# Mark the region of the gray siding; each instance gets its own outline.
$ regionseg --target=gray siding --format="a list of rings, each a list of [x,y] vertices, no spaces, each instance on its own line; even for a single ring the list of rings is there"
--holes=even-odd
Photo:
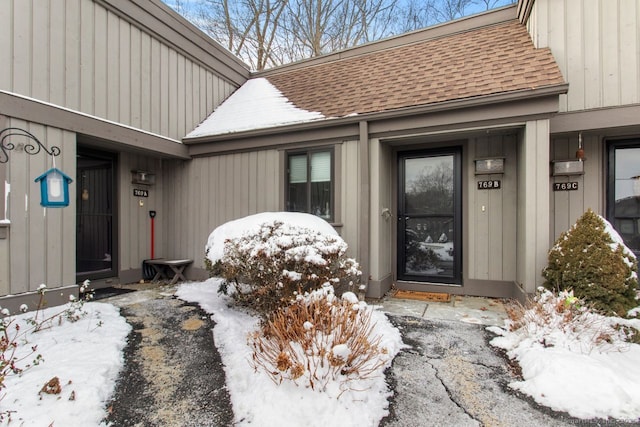
[[[158,217],[177,219],[163,225],[166,232],[162,246],[156,249],[156,256],[179,258],[189,257],[195,260],[195,267],[204,268],[204,249],[210,232],[223,223],[255,213],[280,211],[284,210],[284,150],[273,149],[198,158],[188,162],[163,161],[163,183],[165,195]],[[358,256],[358,210],[359,198],[354,193],[359,184],[359,153],[357,140],[335,145],[336,213],[337,230],[348,243],[350,256]]]
[[[9,200],[8,218],[11,222],[7,239],[2,240],[0,244],[8,248],[7,260],[0,261],[9,265],[9,275],[0,275],[0,290],[2,294],[35,291],[39,285],[44,283],[49,287],[56,287],[75,283],[75,192],[70,193],[70,206],[66,208],[43,208],[40,204],[40,187],[33,179],[53,166],[51,157],[42,152],[36,155],[27,155],[24,151],[14,150],[9,153],[10,159],[6,166],[6,178],[11,185]],[[47,147],[56,146],[60,148],[62,155],[56,158],[56,167],[75,180],[76,170],[76,134],[59,129],[13,119],[4,121],[7,127],[18,127],[32,133]],[[11,142],[15,144],[33,142],[23,137],[11,137]],[[8,284],[1,281],[8,280]]]
[[[151,258],[151,221],[149,215],[150,210],[158,211],[158,215],[155,219],[155,245],[156,257],[158,257],[158,250],[164,243],[164,235],[163,230],[169,221],[162,213],[161,208],[163,204],[163,179],[160,160],[152,157],[125,153],[120,156],[117,175],[120,189],[118,201],[119,243],[119,265],[121,270],[139,269],[143,260]],[[132,184],[131,170],[143,170],[156,174],[156,183],[152,186],[148,186]],[[148,190],[149,197],[133,197],[133,188]]]
[[[552,185],[556,182],[578,182],[578,190],[570,191],[551,191],[551,238],[553,242],[561,233],[569,229],[584,212],[589,208],[604,216],[604,211],[606,192],[606,171],[605,150],[603,142],[603,135],[590,134],[583,137],[583,145],[586,155],[584,166],[585,175],[550,177]],[[570,137],[560,136],[552,138],[551,145],[551,154],[552,160],[562,160],[575,158],[575,152],[578,146],[578,135]]]
[[[58,105],[176,139],[180,139],[200,122],[238,86],[217,76],[212,70],[91,0],[68,0],[61,2],[54,0],[4,0],[0,15],[0,89],[18,93]]]
[[[162,245],[156,248],[156,256],[179,258],[189,257],[195,260],[195,267],[204,268],[204,249],[209,235],[214,228],[228,221],[259,212],[283,210],[280,205],[281,187],[280,152],[274,149],[269,150],[240,153],[209,157],[197,158],[189,162],[171,161],[163,162],[163,173],[165,197],[158,213],[159,217],[176,220],[163,223],[167,234]]]
[[[338,231],[349,247],[348,255],[359,259],[360,251],[358,246],[360,229],[359,224],[360,219],[359,212],[362,199],[360,195],[361,184],[361,176],[360,172],[361,164],[360,153],[358,141],[347,141],[342,144],[336,146],[336,151],[339,150],[342,158],[341,164],[335,166],[341,168],[341,180],[337,183],[338,187],[340,204],[339,220],[342,226]]]
[[[202,251],[185,253],[196,234],[206,239],[207,232],[177,230],[176,224],[200,208],[200,193],[207,191],[208,182],[200,180],[200,170],[181,167],[175,179],[163,171],[161,156],[173,155],[171,149],[163,151],[162,143],[175,144],[161,138],[136,138],[155,134],[178,140],[190,131],[239,86],[249,73],[242,65],[157,0],[120,2],[115,0],[3,0],[0,10],[0,89],[51,104],[44,109],[16,107],[14,114],[32,122],[11,118],[11,107],[5,109],[6,120],[0,120],[2,128],[14,126],[33,132],[44,144],[60,146],[62,152],[55,165],[75,180],[77,137],[101,149],[118,152],[118,270],[130,280],[138,277],[141,261],[150,257],[150,227],[149,210],[157,210],[155,256],[191,256],[200,261]],[[42,283],[55,287],[74,284],[76,280],[76,181],[70,187],[71,206],[63,209],[44,209],[39,204],[39,189],[33,179],[52,166],[50,157],[43,154],[32,156],[13,150],[9,162],[0,169],[0,178],[10,183],[9,227],[2,227],[0,245],[0,295],[17,294],[34,290]],[[156,172],[157,184],[149,189],[149,198],[134,198],[131,172],[134,168]],[[68,121],[60,118],[58,107],[80,112]],[[121,149],[136,151],[139,142],[141,151],[158,149],[158,155],[127,153]],[[106,120],[98,123],[84,114]],[[124,134],[122,126],[110,125],[109,121],[126,126]],[[21,97],[20,106],[29,104]],[[49,125],[37,124],[40,119]],[[203,187],[196,191],[197,182]]]
[[[550,47],[555,58],[565,78],[570,84],[570,89],[567,95],[561,95],[560,108],[562,112],[640,103],[640,0],[536,0],[528,24],[529,30],[537,47]]]
[[[465,253],[468,258],[465,262],[466,278],[482,280],[511,281],[516,280],[517,192],[518,177],[517,172],[517,134],[497,135],[491,136],[479,136],[468,140],[466,162],[468,177],[467,184],[468,198],[464,202],[463,210],[467,213],[466,232]],[[475,167],[474,158],[505,157],[505,174],[475,176]],[[493,179],[501,180],[501,190],[477,190],[477,181]]]

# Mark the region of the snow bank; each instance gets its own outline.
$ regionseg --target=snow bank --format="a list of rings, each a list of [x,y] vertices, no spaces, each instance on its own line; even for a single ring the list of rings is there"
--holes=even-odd
[[[624,342],[623,335],[615,325],[623,325],[640,329],[640,319],[625,319],[603,316],[580,309],[573,309],[572,314],[557,308],[566,304],[582,304],[579,300],[570,296],[564,299],[554,296],[547,290],[538,298],[539,306],[526,311],[523,317],[524,321],[520,327],[512,331],[512,321],[507,321],[504,329],[495,327],[487,328],[500,336],[491,340],[491,345],[504,349],[509,357],[517,361],[521,368],[523,380],[510,383],[509,387],[529,395],[540,404],[557,411],[564,411],[575,417],[585,419],[597,418],[606,419],[610,417],[627,421],[640,421],[640,345]],[[603,340],[599,339],[605,335],[609,338]]]

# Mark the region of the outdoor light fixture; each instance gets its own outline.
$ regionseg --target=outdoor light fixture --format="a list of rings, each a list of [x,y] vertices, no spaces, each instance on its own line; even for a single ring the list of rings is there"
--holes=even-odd
[[[156,184],[155,183],[155,174],[151,173],[147,171],[137,170],[131,170],[132,178],[132,184],[152,185]]]
[[[576,160],[556,160],[552,161],[553,165],[553,176],[561,176],[580,175],[584,174],[584,162],[581,158]]]
[[[494,157],[496,158],[491,158],[475,159],[475,175],[484,174],[500,174],[504,173],[504,157]]]

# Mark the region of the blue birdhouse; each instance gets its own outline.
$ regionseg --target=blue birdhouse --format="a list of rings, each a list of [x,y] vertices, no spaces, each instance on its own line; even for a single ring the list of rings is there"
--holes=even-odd
[[[40,182],[41,196],[41,205],[44,207],[65,207],[69,205],[69,185],[73,180],[57,168],[52,168],[35,179],[35,182]]]

